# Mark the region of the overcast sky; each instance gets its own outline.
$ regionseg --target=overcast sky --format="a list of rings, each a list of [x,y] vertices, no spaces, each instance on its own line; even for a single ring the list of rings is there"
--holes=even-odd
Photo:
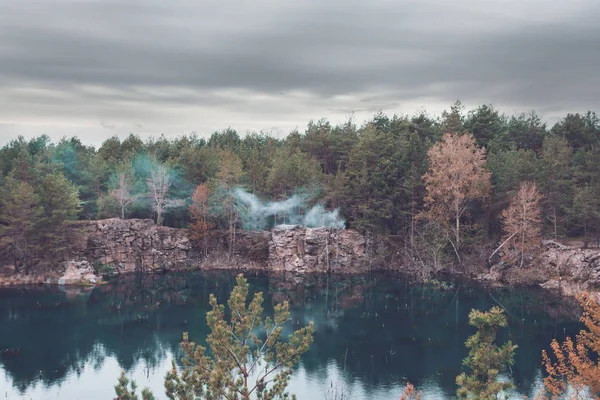
[[[143,137],[165,133],[168,137],[194,131],[205,134],[231,126],[243,134],[248,130],[285,133],[296,127],[303,129],[309,120],[327,116],[333,123],[343,122],[353,112],[359,123],[380,109],[389,113],[411,113],[423,109],[437,115],[458,98],[469,107],[490,102],[508,114],[536,109],[549,122],[566,113],[600,109],[600,1],[596,0],[463,0],[166,0],[0,0],[0,145],[21,134],[27,137],[47,133],[54,139],[71,134],[96,145],[109,136],[136,133]]]

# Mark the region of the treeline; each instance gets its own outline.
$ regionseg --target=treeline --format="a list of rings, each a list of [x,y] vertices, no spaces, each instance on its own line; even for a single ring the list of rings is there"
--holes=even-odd
[[[492,106],[484,105],[467,112],[458,101],[438,118],[423,113],[407,116],[378,114],[359,127],[351,120],[335,126],[324,120],[310,122],[304,132],[294,131],[283,139],[256,132],[242,136],[230,129],[213,133],[207,140],[192,134],[171,139],[162,137],[144,140],[133,134],[122,140],[116,137],[108,138],[98,149],[85,145],[78,137],[65,138],[54,144],[44,135],[26,142],[22,137],[0,148],[0,169],[1,173],[0,232],[3,243],[23,260],[31,242],[48,249],[60,249],[64,243],[62,225],[73,219],[95,219],[111,217],[152,218],[168,226],[187,227],[192,223],[188,206],[197,185],[205,184],[212,201],[210,226],[233,229],[239,224],[230,195],[233,187],[240,186],[264,199],[281,200],[301,190],[311,192],[313,202],[321,202],[329,209],[339,208],[349,227],[378,234],[397,235],[413,245],[437,243],[444,252],[457,254],[498,239],[506,233],[506,210],[524,182],[535,186],[540,234],[549,237],[584,237],[586,243],[597,234],[600,223],[600,120],[595,113],[569,114],[549,128],[535,112],[508,117]],[[473,171],[477,178],[458,173]],[[437,219],[439,224],[427,223]]]

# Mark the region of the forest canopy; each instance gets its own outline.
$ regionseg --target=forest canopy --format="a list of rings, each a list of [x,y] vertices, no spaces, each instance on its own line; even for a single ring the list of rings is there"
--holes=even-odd
[[[115,136],[105,140],[98,149],[87,145],[74,135],[54,143],[45,135],[28,140],[21,137],[0,148],[0,240],[21,254],[21,260],[42,245],[60,252],[66,243],[61,230],[68,221],[114,217],[149,218],[172,227],[188,227],[196,222],[190,215],[192,196],[199,185],[203,185],[206,211],[201,211],[203,227],[230,229],[232,224],[242,228],[241,220],[233,217],[232,193],[238,186],[265,202],[286,199],[296,194],[308,199],[306,208],[319,204],[328,210],[338,209],[347,227],[378,234],[395,235],[415,241],[419,236],[436,235],[446,238],[457,250],[506,236],[507,208],[514,203],[523,181],[536,187],[536,229],[545,237],[583,237],[586,244],[598,236],[600,225],[600,120],[594,112],[567,115],[550,127],[534,112],[509,117],[489,104],[467,111],[458,101],[438,118],[425,113],[389,116],[381,112],[359,126],[351,119],[336,126],[324,119],[309,122],[304,131],[293,131],[283,138],[252,132],[242,135],[231,129],[216,132],[206,139],[193,134],[170,139],[164,136],[146,139],[132,134],[122,140]],[[40,243],[34,243],[39,231],[46,239]],[[275,214],[273,223],[286,221]],[[458,148],[449,148],[452,139]]]

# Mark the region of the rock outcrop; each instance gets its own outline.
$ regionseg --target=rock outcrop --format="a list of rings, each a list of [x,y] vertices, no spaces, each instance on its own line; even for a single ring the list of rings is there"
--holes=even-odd
[[[544,250],[541,261],[542,265],[547,266],[551,271],[555,271],[554,275],[559,276],[568,276],[570,280],[581,282],[586,282],[591,285],[600,285],[600,249],[585,249],[563,245],[554,241],[543,241]]]
[[[543,241],[544,251],[541,260],[541,264],[547,268],[551,278],[540,286],[548,289],[561,291],[565,295],[572,296],[585,291],[596,292],[595,294],[600,301],[600,296],[598,292],[600,288],[600,249],[583,249],[575,247],[563,245],[554,241]]]
[[[269,268],[273,270],[293,271],[300,274],[318,272],[351,273],[367,272],[368,268],[366,253],[366,244],[364,236],[355,231],[331,228],[310,228],[298,226],[281,225],[272,229],[269,245]]]
[[[108,276],[137,271],[161,271],[191,269],[247,269],[281,271],[292,271],[297,274],[317,272],[358,273],[367,271],[365,238],[356,231],[327,228],[308,228],[297,226],[279,226],[270,231],[237,231],[233,247],[227,232],[215,232],[208,244],[208,256],[204,256],[204,251],[194,246],[188,236],[188,230],[156,226],[151,219],[120,219],[115,218],[97,221],[80,221],[73,225],[67,260],[61,267],[43,268],[28,275],[16,274],[8,259],[0,271],[0,284],[37,283],[59,283],[64,285],[100,282],[100,276]]]
[[[60,285],[93,285],[102,281],[102,277],[97,275],[92,266],[85,260],[81,261],[69,261],[65,263],[65,272],[58,279],[57,283]]]
[[[225,256],[231,247],[228,234],[215,235],[209,245],[210,257],[206,258],[190,242],[187,230],[155,226],[152,220],[134,220],[109,219],[98,221],[79,223],[79,239],[72,249],[73,258],[83,257],[96,265],[111,266],[118,272],[126,272],[147,270],[151,271],[190,268],[251,268],[278,271],[294,271],[299,274],[317,272],[359,273],[365,271],[365,238],[356,231],[327,228],[309,228],[297,226],[279,226],[268,232],[254,232],[240,231],[236,233],[234,257],[231,261]]]
[[[559,291],[568,296],[573,296],[584,291],[595,292],[597,295],[600,288],[600,249],[583,249],[578,247],[568,246],[551,240],[542,242],[542,252],[539,259],[534,266],[522,268],[503,263],[499,263],[491,267],[487,273],[478,276],[478,280],[485,281],[492,284],[512,283],[529,284],[537,283],[544,288],[555,291]]]
[[[151,270],[167,270],[185,267],[190,261],[191,244],[186,230],[156,226],[151,219],[114,219],[80,222],[75,227],[78,239],[74,241],[71,251],[73,258],[84,258],[96,265],[115,267],[120,272]]]

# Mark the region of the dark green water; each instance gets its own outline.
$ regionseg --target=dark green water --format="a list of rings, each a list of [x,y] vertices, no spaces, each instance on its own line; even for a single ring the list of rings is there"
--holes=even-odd
[[[397,399],[407,379],[424,390],[424,399],[448,399],[455,391],[454,381],[466,352],[463,341],[474,331],[467,325],[467,315],[472,308],[486,309],[499,303],[508,310],[510,327],[501,339],[510,338],[519,345],[513,371],[518,390],[513,396],[530,395],[539,381],[541,352],[555,337],[560,339],[579,330],[577,309],[571,302],[531,289],[493,289],[456,283],[441,286],[411,284],[404,277],[383,275],[344,277],[315,276],[297,280],[291,276],[248,275],[252,291],[259,290],[265,292],[265,309],[282,300],[289,300],[292,306],[293,324],[303,325],[313,320],[316,328],[315,342],[298,367],[289,388],[301,399],[339,399],[342,391],[348,399]],[[163,378],[173,357],[180,358],[179,345],[182,331],[189,331],[191,340],[200,341],[208,334],[205,319],[209,293],[215,293],[221,302],[226,300],[234,282],[234,273],[189,273],[164,276],[129,277],[91,290],[45,287],[0,289],[0,397],[11,399],[108,399],[114,397],[113,387],[122,368],[142,386],[149,386],[164,399]]]

